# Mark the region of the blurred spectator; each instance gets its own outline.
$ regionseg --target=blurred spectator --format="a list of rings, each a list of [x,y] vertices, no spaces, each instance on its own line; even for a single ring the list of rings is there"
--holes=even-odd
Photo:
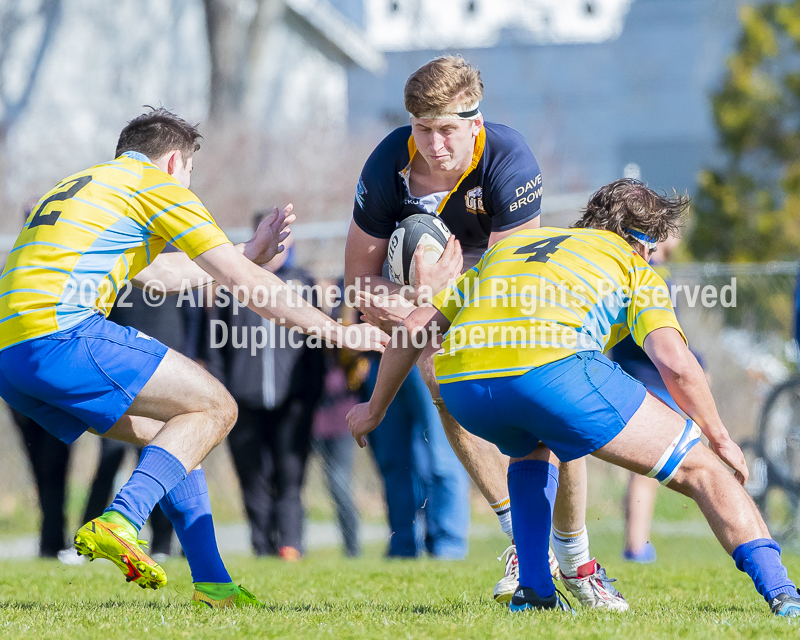
[[[42,516],[40,531],[39,556],[43,558],[58,558],[66,564],[78,564],[81,558],[70,549],[65,549],[65,518],[64,511],[67,470],[71,446],[52,436],[37,423],[27,416],[9,408],[15,423],[19,429],[30,461],[37,489]]]
[[[467,553],[470,512],[468,476],[448,442],[440,418],[418,368],[414,367],[402,386],[378,429],[369,434],[368,438],[384,483],[391,536],[387,553],[388,557],[415,557],[426,551],[436,559],[463,559]],[[365,398],[369,398],[375,386],[380,359],[373,356],[370,372],[365,389]]]
[[[80,557],[70,548],[65,548],[65,504],[67,471],[71,446],[51,435],[33,420],[9,407],[14,422],[20,431],[31,466],[37,489],[42,518],[40,529],[39,556],[43,558],[58,558],[66,564],[76,564],[81,562]],[[23,209],[23,224],[26,222],[38,200],[32,198]]]
[[[338,523],[342,534],[346,557],[357,557],[360,553],[359,530],[359,514],[352,495],[352,470],[356,444],[349,431],[345,417],[350,409],[360,401],[360,390],[369,371],[369,362],[363,354],[335,347],[325,349],[325,380],[322,400],[315,413],[312,431],[315,451],[321,456],[329,490],[336,506]],[[335,318],[337,313],[325,309],[328,314]]]
[[[195,343],[199,338],[198,327],[203,325],[203,311],[196,302],[202,293],[193,292],[193,305],[177,296],[162,298],[144,292],[129,283],[121,289],[109,318],[121,326],[130,326],[158,340],[167,346],[190,357],[197,357],[198,347]],[[123,442],[102,438],[100,459],[82,521],[87,522],[101,515],[108,505],[115,488],[113,483],[127,452],[135,452],[137,457],[142,450]],[[160,559],[170,555],[173,529],[171,523],[157,504],[149,520],[153,533],[150,546],[153,555]],[[169,245],[164,252],[175,251]]]
[[[323,349],[307,347],[303,335],[293,334],[296,346],[292,346],[287,330],[268,321],[246,308],[235,308],[230,303],[225,306],[216,303],[212,312],[213,319],[223,322],[224,329],[214,322],[214,345],[222,345],[212,351],[211,357],[221,359],[221,367],[212,362],[208,370],[222,372],[221,378],[239,406],[238,420],[227,439],[242,489],[245,507],[251,530],[251,544],[256,555],[278,555],[285,560],[299,560],[303,552],[303,530],[304,512],[301,493],[311,441],[312,418],[323,391],[324,365]],[[304,286],[307,294],[313,282],[308,273],[292,265],[293,250],[290,246],[267,266],[285,281]],[[254,229],[267,212],[261,212],[254,217]],[[218,292],[217,297],[231,301],[230,294]],[[262,337],[264,346],[253,344],[257,335]]]

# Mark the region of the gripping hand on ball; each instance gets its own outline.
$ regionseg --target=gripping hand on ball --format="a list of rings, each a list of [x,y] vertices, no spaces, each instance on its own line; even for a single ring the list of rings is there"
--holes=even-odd
[[[383,352],[390,339],[390,336],[374,326],[367,324],[354,324],[346,326],[336,323],[332,323],[322,329],[323,337],[339,347],[346,348],[356,351],[376,351]]]
[[[398,293],[385,296],[378,296],[365,291],[356,292],[355,305],[362,314],[361,319],[389,334],[417,307]]]
[[[424,304],[461,275],[463,267],[463,257],[460,242],[451,235],[439,260],[432,264],[426,264],[423,257],[424,247],[418,246],[415,252],[416,283],[417,303]]]

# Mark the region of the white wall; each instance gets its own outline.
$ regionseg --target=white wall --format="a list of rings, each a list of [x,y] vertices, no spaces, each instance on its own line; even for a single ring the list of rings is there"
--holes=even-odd
[[[449,47],[491,47],[501,42],[506,32],[513,32],[518,41],[521,36],[533,42],[576,43],[599,42],[615,38],[621,33],[625,17],[632,0],[372,0],[365,0],[366,27],[371,43],[381,51],[400,51],[412,49],[445,49]]]

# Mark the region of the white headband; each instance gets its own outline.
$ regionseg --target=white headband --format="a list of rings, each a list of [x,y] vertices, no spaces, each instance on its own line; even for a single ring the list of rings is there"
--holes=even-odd
[[[479,100],[473,103],[465,105],[458,105],[450,111],[427,112],[416,117],[422,119],[443,119],[454,118],[470,120],[474,120],[481,115],[479,108]]]

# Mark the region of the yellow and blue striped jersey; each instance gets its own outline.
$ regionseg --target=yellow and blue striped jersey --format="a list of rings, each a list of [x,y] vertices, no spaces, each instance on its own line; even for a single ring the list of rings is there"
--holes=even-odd
[[[441,384],[470,379],[521,375],[533,368],[556,361],[583,350],[605,351],[629,334],[641,345],[649,332],[662,327],[673,327],[683,334],[674,312],[665,281],[617,234],[602,230],[542,228],[517,232],[493,245],[483,256],[479,263],[433,299],[433,304],[452,323],[442,344],[444,352],[436,356],[436,377]]]
[[[229,241],[207,210],[192,192],[153,164],[142,154],[129,152],[114,160],[70,176],[41,198],[32,211],[9,256],[0,279],[0,350],[27,340],[69,328],[96,312],[109,313],[120,287],[155,259],[169,241],[192,257]]]

